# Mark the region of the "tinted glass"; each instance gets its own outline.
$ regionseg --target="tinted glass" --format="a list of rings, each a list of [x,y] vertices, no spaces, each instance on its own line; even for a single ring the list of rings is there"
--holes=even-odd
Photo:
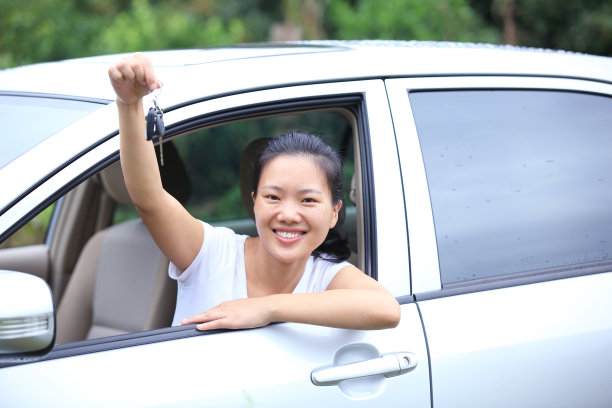
[[[38,144],[48,137],[61,130],[81,118],[103,106],[97,103],[59,99],[36,97],[14,96],[0,95],[0,120],[2,132],[0,136],[4,146],[0,150],[0,169],[4,166]]]
[[[410,99],[422,148],[431,197],[443,284],[537,270],[550,270],[594,263],[612,259],[612,98],[580,93],[536,91],[449,91],[410,93]]]

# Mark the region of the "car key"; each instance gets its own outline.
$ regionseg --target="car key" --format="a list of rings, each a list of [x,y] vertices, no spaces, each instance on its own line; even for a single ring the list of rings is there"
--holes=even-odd
[[[163,137],[165,133],[165,127],[163,119],[163,112],[158,105],[157,100],[157,96],[155,96],[153,100],[154,106],[149,108],[146,119],[146,140],[153,140],[154,136],[157,135],[159,140],[160,156],[160,162],[162,166],[164,165],[163,148]]]

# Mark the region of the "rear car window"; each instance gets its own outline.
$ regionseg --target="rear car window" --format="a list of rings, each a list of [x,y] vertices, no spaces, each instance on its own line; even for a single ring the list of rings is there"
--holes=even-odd
[[[506,90],[476,91],[412,92],[410,98],[422,149],[429,187],[443,284],[535,271],[554,271],[609,261],[612,257],[612,117],[612,99],[604,96],[569,92]]]

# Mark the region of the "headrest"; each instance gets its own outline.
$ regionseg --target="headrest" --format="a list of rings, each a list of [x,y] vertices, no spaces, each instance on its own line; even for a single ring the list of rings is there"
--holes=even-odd
[[[122,204],[131,204],[131,200],[125,184],[119,160],[100,172],[101,179],[104,189],[111,197],[115,201]]]
[[[187,202],[191,195],[191,188],[188,176],[183,163],[173,143],[170,141],[163,143],[164,166],[159,166],[162,184],[166,191],[182,203]],[[125,184],[119,160],[99,173],[106,192],[118,203],[129,205],[132,203]],[[156,145],[156,153],[159,161],[159,149]]]
[[[247,145],[242,154],[240,162],[239,175],[240,191],[243,205],[251,219],[255,220],[253,208],[254,204],[251,195],[252,191],[253,167],[258,154],[267,144],[270,138],[260,138],[254,140]]]

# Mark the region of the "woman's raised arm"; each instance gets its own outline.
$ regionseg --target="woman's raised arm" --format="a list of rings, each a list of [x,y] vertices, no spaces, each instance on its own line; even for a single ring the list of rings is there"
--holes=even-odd
[[[150,60],[140,53],[125,58],[108,70],[109,78],[117,96],[117,104],[119,119],[121,165],[126,185],[131,198],[155,242],[166,256],[178,267],[182,270],[186,269],[196,256],[203,241],[203,229],[200,222],[189,214],[180,203],[163,189],[162,183],[152,142],[146,140],[144,112],[142,98],[150,92],[162,86],[161,82],[157,79]]]

